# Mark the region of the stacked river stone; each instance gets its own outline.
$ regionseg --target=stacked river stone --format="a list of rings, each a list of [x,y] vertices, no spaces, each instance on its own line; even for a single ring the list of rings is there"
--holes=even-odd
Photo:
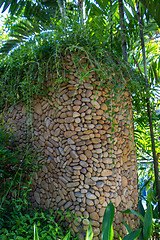
[[[132,122],[132,110],[130,94],[126,91],[120,94],[110,93],[108,87],[99,87],[99,81],[94,71],[91,71],[87,78],[82,81],[77,77],[77,68],[74,64],[70,54],[65,58],[66,76],[68,82],[61,84],[58,94],[55,90],[49,90],[47,97],[43,97],[35,98],[32,104],[32,110],[28,113],[25,106],[21,104],[12,107],[7,117],[7,123],[13,126],[21,144],[26,142],[27,126],[31,124],[33,136],[33,145],[36,150],[41,153],[42,167],[39,172],[34,174],[32,201],[33,205],[37,205],[55,210],[60,209],[65,210],[69,209],[72,213],[77,215],[78,221],[74,220],[70,223],[74,231],[80,233],[80,239],[84,239],[85,233],[90,220],[91,221],[94,233],[94,240],[100,239],[101,225],[105,209],[108,203],[112,201],[116,209],[114,224],[114,229],[122,236],[126,233],[122,223],[122,217],[132,227],[136,227],[138,222],[133,216],[125,215],[120,212],[128,208],[136,210],[138,201],[137,182],[137,169]],[[85,66],[85,59],[83,63]]]

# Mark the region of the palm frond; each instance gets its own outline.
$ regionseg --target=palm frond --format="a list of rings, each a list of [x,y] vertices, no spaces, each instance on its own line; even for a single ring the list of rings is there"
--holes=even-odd
[[[151,0],[153,1],[147,0],[140,0],[145,7],[148,11],[148,12],[155,20],[159,27],[160,27],[160,16],[159,18],[160,14],[160,1],[158,0]]]

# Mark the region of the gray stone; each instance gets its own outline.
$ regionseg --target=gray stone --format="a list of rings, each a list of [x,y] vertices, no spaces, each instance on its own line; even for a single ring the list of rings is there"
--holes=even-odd
[[[91,200],[93,200],[97,198],[95,195],[89,192],[86,194],[86,197]]]
[[[73,188],[78,186],[79,184],[79,182],[70,182],[72,183],[68,183],[67,186],[69,188]]]
[[[77,159],[78,157],[77,153],[75,151],[71,151],[70,154],[70,155],[73,159]]]

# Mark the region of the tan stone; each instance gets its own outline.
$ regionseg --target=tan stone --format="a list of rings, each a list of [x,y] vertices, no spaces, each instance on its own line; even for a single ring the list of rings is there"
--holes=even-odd
[[[94,212],[96,210],[95,206],[87,206],[87,211],[90,213]]]
[[[123,176],[121,180],[122,186],[122,187],[126,187],[128,183],[127,178]]]
[[[73,131],[66,131],[64,134],[65,137],[68,138],[73,137],[71,136],[75,135],[75,132]]]
[[[119,205],[121,201],[121,197],[119,195],[117,198],[116,196],[115,203],[115,207],[119,207],[117,206]]]
[[[107,111],[107,104],[106,103],[102,103],[101,105],[101,109],[105,111]]]
[[[127,155],[124,155],[123,157],[123,161],[124,163],[127,162]]]
[[[105,197],[99,197],[99,200],[100,204],[103,204],[105,200]]]
[[[82,155],[81,153],[80,158],[82,161],[86,161],[87,159],[87,158],[83,153]]]
[[[94,237],[99,235],[100,233],[100,229],[99,228],[95,228],[94,227],[93,232]]]
[[[103,171],[102,169],[101,176],[104,177],[111,176],[112,175],[112,171],[110,170],[104,169]]]
[[[90,214],[90,218],[96,221],[100,220],[99,219],[99,217],[97,213],[97,212],[93,212]]]
[[[105,208],[101,208],[99,212],[99,216],[104,216]]]
[[[84,140],[88,140],[90,138],[89,135],[84,135],[80,137],[82,138],[80,139]]]
[[[100,143],[102,141],[98,138],[92,138],[92,142],[95,144]]]
[[[77,112],[78,110],[79,112],[80,107],[81,106],[73,106],[73,110]]]
[[[92,152],[90,150],[86,150],[85,153],[85,154],[87,158],[91,158],[92,156]]]
[[[81,101],[77,100],[76,101],[75,99],[74,104],[79,106],[83,103]]]
[[[72,183],[67,183],[67,187],[69,188],[73,188],[78,186],[79,184],[79,182],[70,182]]]
[[[73,115],[74,118],[76,118],[80,116],[80,113],[78,112],[74,112]]]
[[[98,102],[94,100],[92,100],[91,103],[96,109],[100,109],[100,106]]]
[[[132,201],[128,201],[127,204],[126,208],[128,209],[132,209],[133,203]]]
[[[88,163],[85,161],[80,161],[80,165],[85,168],[89,167],[88,166]]]
[[[72,117],[69,117],[65,118],[65,120],[66,123],[70,123],[74,122],[74,118]]]
[[[88,199],[87,200],[87,205],[90,206],[94,206],[94,202],[92,200]]]

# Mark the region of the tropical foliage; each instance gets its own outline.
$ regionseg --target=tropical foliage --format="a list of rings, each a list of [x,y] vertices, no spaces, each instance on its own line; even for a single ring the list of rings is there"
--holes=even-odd
[[[58,56],[62,53],[65,48],[72,49],[76,47],[94,53],[94,56],[104,56],[104,52],[106,51],[118,60],[124,58],[123,67],[130,66],[134,76],[134,80],[130,82],[132,94],[135,129],[135,137],[137,150],[140,184],[140,195],[142,199],[146,201],[146,212],[141,208],[139,216],[141,220],[140,230],[134,232],[126,226],[130,235],[136,237],[143,234],[143,238],[147,239],[151,236],[152,230],[156,228],[153,220],[151,224],[152,213],[154,219],[159,218],[157,203],[158,199],[156,186],[160,182],[155,177],[153,163],[153,145],[150,139],[150,123],[148,120],[148,105],[151,113],[149,114],[153,121],[153,127],[155,134],[155,147],[156,153],[160,153],[159,144],[159,118],[156,113],[160,103],[159,99],[160,69],[160,45],[159,40],[160,34],[159,30],[160,24],[159,16],[160,12],[159,0],[143,0],[139,1],[133,0],[124,1],[110,0],[82,1],[76,2],[59,0],[49,1],[27,1],[21,0],[17,1],[13,0],[9,1],[1,0],[0,5],[3,13],[7,10],[9,12],[1,29],[1,46],[0,67],[1,71],[0,90],[2,96],[0,100],[1,106],[6,107],[5,103],[25,100],[29,106],[31,95],[45,93],[45,86],[43,80],[44,75],[50,67],[49,60],[56,59],[56,66],[58,70],[59,64]],[[108,239],[112,239],[113,236],[112,225],[114,213],[114,208],[111,203],[105,211],[111,215],[110,221],[103,222],[103,229],[109,229],[108,235]],[[8,164],[12,165],[18,152],[14,152],[12,148],[7,149],[3,145],[0,150],[3,157],[7,159],[6,152],[11,160]],[[93,235],[90,224],[87,233],[87,238],[91,239]],[[5,164],[1,164],[4,172],[5,172]],[[18,223],[20,218],[15,218]],[[103,219],[106,219],[106,212]],[[144,58],[144,53],[146,56],[146,61]],[[59,78],[61,83],[63,78]],[[15,167],[19,167],[16,162]],[[31,222],[33,230],[33,221]],[[39,231],[39,225],[36,223]],[[127,237],[123,239],[132,239]],[[22,167],[26,167],[23,163]],[[37,215],[39,219],[41,215]],[[127,213],[134,213],[130,211]]]

